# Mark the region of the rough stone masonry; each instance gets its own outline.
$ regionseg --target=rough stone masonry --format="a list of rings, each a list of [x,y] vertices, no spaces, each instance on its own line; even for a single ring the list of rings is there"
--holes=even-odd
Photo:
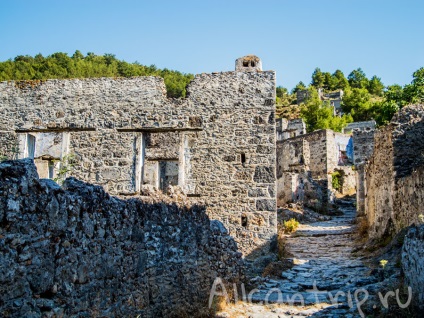
[[[243,262],[236,243],[219,221],[210,221],[203,206],[186,207],[162,202],[150,204],[135,199],[121,200],[109,195],[99,186],[90,185],[72,178],[67,179],[62,188],[49,179],[40,179],[31,159],[0,162],[0,317],[187,317],[206,315],[210,289],[215,278],[220,277],[228,283],[237,283],[242,276]]]
[[[248,257],[253,251],[266,252],[277,231],[276,206],[275,79],[274,71],[262,71],[260,59],[250,56],[237,60],[236,71],[197,75],[187,88],[186,99],[171,100],[167,98],[163,79],[155,77],[113,78],[7,82],[0,82],[0,155],[9,158],[33,158],[41,178],[62,177],[61,172],[68,171],[66,175],[102,186],[109,194],[132,195],[142,193],[147,189],[154,188],[166,191],[169,186],[179,186],[187,196],[200,198],[206,202],[208,215],[213,219],[222,221],[239,244],[239,248]]]
[[[370,227],[369,234],[370,239],[382,239],[393,236],[404,228],[413,224],[420,224],[423,217],[424,195],[424,104],[406,106],[394,115],[389,125],[375,132],[375,140],[374,151],[365,167],[364,180],[365,192],[364,213]]]

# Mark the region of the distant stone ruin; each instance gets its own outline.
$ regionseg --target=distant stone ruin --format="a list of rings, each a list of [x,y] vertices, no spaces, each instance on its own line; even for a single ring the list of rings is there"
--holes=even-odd
[[[318,211],[327,211],[333,202],[335,190],[344,195],[354,193],[356,184],[355,174],[352,169],[353,161],[353,145],[351,136],[327,130],[320,130],[305,134],[305,125],[301,119],[288,121],[282,120],[282,124],[277,124],[277,206],[284,206],[290,203],[299,203],[313,208]],[[337,177],[339,186],[336,190],[332,179]]]
[[[334,107],[334,112],[338,114],[342,114],[341,105],[344,93],[343,90],[340,90],[328,93],[324,93],[323,89],[321,88],[317,90],[318,92],[318,96],[321,101],[326,101],[328,102],[330,106]],[[298,90],[296,93],[296,97],[297,103],[298,106],[305,102],[310,96],[310,92],[306,89],[302,90]]]
[[[304,121],[300,118],[289,120],[288,120],[284,118],[279,118],[276,122],[277,141],[281,141],[290,138],[306,134],[306,125]]]
[[[33,158],[40,177],[54,179],[72,176],[84,181],[102,186],[110,194],[128,196],[146,194],[153,188],[166,192],[168,188],[178,186],[186,196],[206,201],[208,215],[213,219],[221,220],[239,244],[244,254],[263,248],[273,240],[277,230],[276,217],[275,72],[263,71],[260,59],[254,56],[247,56],[237,60],[236,71],[197,75],[187,88],[187,99],[167,99],[164,80],[156,77],[110,78],[7,82],[0,82],[0,156],[8,158]]]

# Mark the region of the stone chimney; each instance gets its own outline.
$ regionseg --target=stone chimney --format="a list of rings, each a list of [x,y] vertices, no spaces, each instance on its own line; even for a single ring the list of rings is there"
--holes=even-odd
[[[255,72],[262,71],[262,64],[261,59],[254,55],[248,55],[237,59],[236,62],[235,70],[238,72]]]

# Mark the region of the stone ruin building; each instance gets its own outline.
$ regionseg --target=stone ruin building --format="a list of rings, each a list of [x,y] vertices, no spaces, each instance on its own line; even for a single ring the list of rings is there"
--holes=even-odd
[[[277,206],[283,206],[289,203],[300,203],[320,211],[327,211],[331,204],[336,190],[342,194],[349,194],[355,192],[356,181],[354,172],[352,168],[353,162],[353,145],[351,136],[329,130],[319,130],[306,134],[305,125],[301,119],[296,119],[287,122],[283,120],[283,125],[277,125],[277,176]],[[332,186],[332,178],[336,177],[333,173],[337,173],[340,187],[335,190]]]
[[[344,93],[344,91],[343,90],[333,91],[335,92],[324,93],[323,89],[319,87],[318,91],[318,95],[321,101],[328,101],[329,105],[333,107],[334,107],[334,113],[338,114],[342,114],[341,105]],[[309,96],[309,91],[307,90],[299,90],[296,92],[296,96],[297,104],[298,106],[306,101],[306,100]]]
[[[277,141],[281,141],[290,138],[305,134],[306,132],[306,127],[305,123],[301,118],[297,119],[288,120],[284,118],[280,118],[276,120]]]
[[[246,256],[254,250],[266,249],[277,233],[276,214],[276,165],[275,96],[276,80],[275,71],[262,71],[261,60],[254,56],[247,56],[236,60],[236,71],[197,75],[187,88],[187,97],[183,99],[168,99],[163,79],[154,77],[76,79],[36,81],[12,81],[0,83],[0,155],[9,158],[33,158],[40,177],[53,179],[57,177],[72,176],[84,181],[102,186],[111,195],[131,196],[145,193],[154,188],[166,192],[170,186],[178,186],[187,197],[205,201],[209,218],[220,220],[239,244],[240,249]]]

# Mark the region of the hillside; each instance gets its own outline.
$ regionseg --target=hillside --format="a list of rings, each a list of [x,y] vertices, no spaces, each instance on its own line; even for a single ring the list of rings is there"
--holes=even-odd
[[[168,96],[173,98],[184,97],[186,93],[185,89],[187,84],[192,80],[194,75],[166,69],[158,69],[155,65],[145,66],[137,62],[129,63],[122,60],[118,60],[113,54],[106,54],[100,56],[90,52],[85,56],[78,50],[70,57],[65,53],[58,52],[46,57],[40,54],[35,55],[34,57],[27,55],[20,55],[11,60],[0,62],[0,81],[15,80],[67,79],[72,78],[122,77],[143,76],[159,76],[164,78]]]

